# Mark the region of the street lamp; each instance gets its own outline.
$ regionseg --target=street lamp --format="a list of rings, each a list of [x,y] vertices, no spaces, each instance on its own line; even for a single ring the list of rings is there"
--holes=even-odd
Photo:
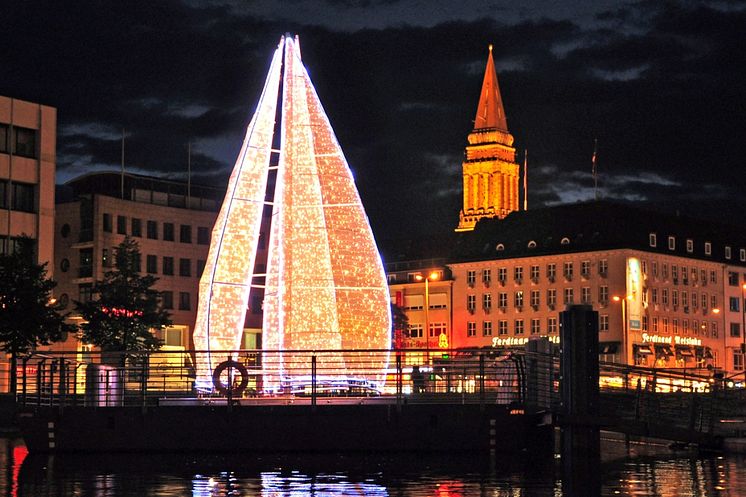
[[[434,271],[425,276],[419,274],[415,276],[416,281],[425,281],[425,300],[424,304],[425,308],[424,311],[425,323],[424,323],[426,343],[426,364],[429,364],[429,338],[430,334],[429,323],[429,281],[435,281],[439,279],[439,274]]]
[[[623,351],[624,363],[629,366],[629,359],[630,357],[627,350],[628,346],[628,333],[627,310],[626,308],[627,300],[631,300],[633,297],[632,295],[628,295],[623,298],[619,296],[613,296],[612,300],[616,302],[621,302],[622,318],[622,333],[623,331],[622,339]]]

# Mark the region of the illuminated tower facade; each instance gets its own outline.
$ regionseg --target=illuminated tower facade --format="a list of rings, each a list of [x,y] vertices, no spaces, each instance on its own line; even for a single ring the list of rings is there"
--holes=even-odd
[[[303,64],[297,39],[283,37],[274,55],[260,100],[229,182],[227,194],[213,230],[210,250],[202,278],[194,340],[196,350],[211,350],[210,361],[198,363],[198,383],[207,384],[214,367],[240,345],[247,305],[252,291],[263,290],[263,349],[277,351],[264,357],[265,388],[274,386],[286,378],[311,374],[310,355],[282,355],[284,350],[343,350],[347,352],[320,356],[316,365],[317,373],[337,378],[359,378],[381,383],[388,358],[354,350],[390,348],[390,300],[385,273],[369,224],[345,158]],[[271,209],[266,269],[256,261],[263,209]]]
[[[487,63],[473,129],[468,138],[463,165],[463,207],[460,213],[457,231],[471,231],[479,219],[486,217],[494,217],[503,218],[513,211],[518,210],[519,202],[519,167],[515,157],[514,138],[509,132],[492,55],[492,46],[490,45]]]

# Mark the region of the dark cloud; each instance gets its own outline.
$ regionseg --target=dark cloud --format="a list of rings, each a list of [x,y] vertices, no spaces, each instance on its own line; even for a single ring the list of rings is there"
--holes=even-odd
[[[716,202],[743,210],[737,193],[746,188],[746,177],[739,171],[744,151],[746,93],[745,2],[581,2],[565,5],[565,17],[534,1],[518,12],[498,3],[455,11],[450,2],[431,2],[418,18],[413,13],[414,2],[379,0],[328,0],[327,5],[297,0],[279,11],[271,2],[194,1],[161,0],[157,2],[95,2],[13,1],[0,4],[0,46],[5,47],[0,70],[0,94],[42,102],[59,108],[58,172],[61,179],[92,170],[119,168],[122,131],[126,132],[125,161],[129,170],[175,177],[186,175],[187,143],[192,142],[192,169],[197,179],[219,184],[227,178],[263,84],[271,53],[283,32],[299,33],[304,60],[351,166],[374,229],[381,238],[452,230],[461,201],[461,156],[474,116],[489,43],[493,45],[509,126],[519,150],[529,149],[529,207],[588,199],[595,195],[590,169],[594,139],[598,139],[600,192],[603,197],[686,205]]]

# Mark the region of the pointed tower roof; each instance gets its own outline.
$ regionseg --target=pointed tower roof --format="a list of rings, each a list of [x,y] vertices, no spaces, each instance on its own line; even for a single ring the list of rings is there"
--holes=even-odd
[[[490,43],[488,58],[481,92],[477,112],[474,123],[474,129],[492,128],[496,128],[501,131],[508,132],[507,123],[492,55],[492,46]]]

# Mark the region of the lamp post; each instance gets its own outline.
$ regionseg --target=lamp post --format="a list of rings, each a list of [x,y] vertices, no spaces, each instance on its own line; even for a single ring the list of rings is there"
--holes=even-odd
[[[436,281],[439,277],[437,272],[433,271],[426,276],[419,274],[414,277],[418,281],[424,281],[425,287],[424,317],[425,317],[424,330],[426,345],[426,363],[428,366],[430,361],[429,352],[429,338],[430,334],[429,325],[429,281]]]
[[[626,365],[630,365],[629,362],[630,355],[628,353],[628,341],[629,343],[628,332],[627,312],[626,306],[627,300],[633,298],[631,295],[627,295],[627,296],[623,298],[619,296],[613,296],[612,300],[616,302],[621,302],[622,322],[622,341],[623,353],[624,361]]]

